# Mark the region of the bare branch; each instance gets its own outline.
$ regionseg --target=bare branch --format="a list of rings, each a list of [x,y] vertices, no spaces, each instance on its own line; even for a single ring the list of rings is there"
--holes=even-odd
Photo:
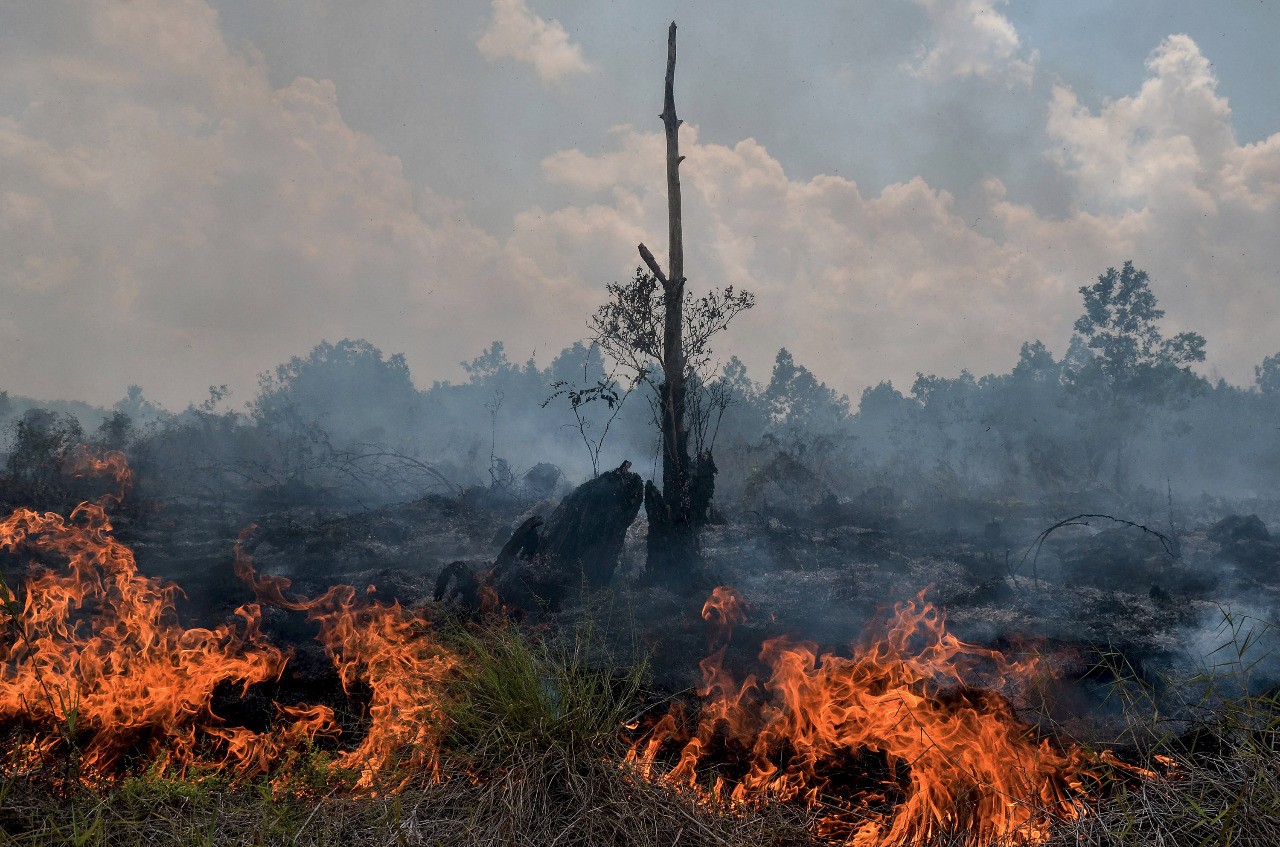
[[[656,279],[660,282],[665,290],[669,288],[670,283],[652,254],[644,244],[640,242],[638,249],[640,256]]]

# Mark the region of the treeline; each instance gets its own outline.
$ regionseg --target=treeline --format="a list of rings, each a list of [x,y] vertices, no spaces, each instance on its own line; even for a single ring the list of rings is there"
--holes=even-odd
[[[881,505],[887,501],[1035,499],[1090,493],[1119,497],[1211,494],[1233,497],[1272,496],[1280,462],[1280,353],[1259,364],[1254,385],[1211,384],[1190,368],[1204,358],[1204,340],[1191,332],[1165,339],[1146,275],[1127,264],[1081,290],[1085,306],[1070,347],[1059,358],[1038,341],[1025,344],[1009,372],[976,377],[966,371],[953,378],[920,374],[906,391],[885,382],[865,390],[856,404],[829,387],[784,349],[779,351],[767,380],[757,381],[735,356],[711,378],[694,380],[690,411],[695,451],[712,450],[719,470],[716,499],[721,510],[758,510],[816,503]],[[4,501],[40,503],[43,493],[58,491],[69,451],[81,444],[127,452],[143,488],[162,496],[212,498],[252,497],[282,503],[372,504],[429,493],[547,494],[549,463],[561,469],[564,487],[629,459],[644,476],[657,476],[659,442],[652,396],[614,380],[597,347],[575,342],[546,365],[511,363],[500,340],[464,365],[467,381],[416,388],[402,355],[388,356],[364,340],[321,344],[262,375],[256,396],[237,408],[222,388],[212,388],[207,400],[174,414],[153,404],[136,385],[110,410],[32,405],[0,392],[0,424],[5,428]],[[538,466],[536,486],[525,479]]]

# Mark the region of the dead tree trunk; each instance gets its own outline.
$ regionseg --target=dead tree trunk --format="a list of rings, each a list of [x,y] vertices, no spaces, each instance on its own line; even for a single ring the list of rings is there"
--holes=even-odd
[[[455,561],[444,568],[436,581],[435,600],[443,602],[459,601],[467,609],[493,611],[499,608],[529,612],[541,608],[555,610],[577,588],[601,588],[610,584],[623,549],[627,530],[635,520],[644,494],[641,477],[630,470],[631,463],[625,460],[620,467],[591,479],[570,493],[545,521],[539,516],[529,517],[512,535],[490,567]]]
[[[679,170],[678,130],[681,122],[676,115],[674,100],[674,78],[676,59],[676,25],[673,21],[669,29],[664,105],[661,117],[665,128],[669,224],[669,273],[664,274],[651,252],[641,243],[638,248],[641,258],[664,288],[663,382],[659,389],[663,461],[663,484],[660,492],[650,482],[645,488],[645,506],[649,522],[648,569],[651,577],[667,581],[677,581],[696,570],[699,551],[690,493],[691,478],[685,410],[686,400],[685,360],[683,344],[683,304],[685,287]]]

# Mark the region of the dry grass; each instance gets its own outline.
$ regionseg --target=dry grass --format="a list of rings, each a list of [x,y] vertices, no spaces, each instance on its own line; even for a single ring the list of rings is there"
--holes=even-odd
[[[1221,607],[1220,646],[1205,657],[1202,670],[1188,678],[1143,679],[1120,655],[1104,658],[1130,727],[1124,739],[1140,761],[1159,770],[1160,777],[1120,783],[1114,794],[1101,800],[1091,814],[1055,832],[1054,845],[1096,845],[1100,847],[1273,847],[1280,844],[1280,688],[1258,695],[1257,670],[1271,654],[1264,646],[1273,643],[1277,625]]]
[[[696,845],[812,845],[810,814],[779,806],[730,812],[709,808],[689,795],[642,779],[621,765],[626,744],[620,730],[637,707],[644,668],[618,669],[599,662],[590,631],[569,639],[530,637],[514,628],[502,626],[481,631],[461,629],[449,634],[453,644],[468,656],[467,668],[451,698],[448,752],[442,781],[383,796],[354,796],[340,774],[327,771],[323,755],[315,754],[287,779],[293,791],[273,790],[268,783],[238,787],[218,778],[194,781],[139,776],[99,791],[78,787],[60,797],[55,787],[66,782],[55,765],[48,774],[0,780],[0,844],[17,846],[136,847],[155,845],[314,845],[318,847],[535,845],[539,847]]]
[[[676,845],[812,845],[803,816],[777,808],[726,816],[696,805],[687,797],[630,777],[618,768],[601,763],[595,770],[566,768],[564,761],[550,751],[545,756],[511,760],[504,774],[477,782],[461,776],[436,785],[381,798],[331,796],[316,798],[272,797],[268,789],[222,790],[159,782],[130,784],[106,793],[80,791],[66,799],[54,799],[36,783],[8,784],[0,803],[0,843],[16,845],[76,845],[82,847],[293,845],[372,847],[529,845],[651,847]]]
[[[1274,697],[1240,698],[1220,705],[1210,721],[1177,738],[1152,736],[1148,757],[1161,756],[1166,764],[1160,777],[1135,781],[1099,803],[1092,814],[1059,829],[1052,844],[1109,847],[1204,847],[1219,845],[1238,847],[1273,847],[1280,844],[1280,705]]]
[[[454,645],[471,658],[454,700],[443,781],[384,796],[358,796],[314,754],[293,776],[289,793],[265,784],[237,785],[213,778],[194,782],[141,775],[106,789],[55,791],[63,773],[0,779],[0,845],[106,847],[250,845],[372,847],[528,845],[532,847],[722,845],[814,845],[813,813],[778,805],[733,810],[713,808],[683,792],[640,778],[620,765],[627,744],[618,728],[635,715],[644,669],[602,665],[589,637],[563,640],[502,627],[483,631],[459,630],[451,635]],[[1143,764],[1164,756],[1175,764],[1158,768],[1164,776],[1115,782],[1089,815],[1060,825],[1050,844],[1143,847],[1280,844],[1280,705],[1274,697],[1217,698],[1210,709],[1202,702],[1194,732],[1159,733],[1168,724],[1138,696],[1126,704],[1134,713],[1132,747]],[[961,843],[954,833],[927,846]]]

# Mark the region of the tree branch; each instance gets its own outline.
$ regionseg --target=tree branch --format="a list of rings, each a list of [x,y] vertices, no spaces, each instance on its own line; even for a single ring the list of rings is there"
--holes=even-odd
[[[650,251],[642,242],[638,246],[638,250],[641,257],[650,271],[658,280],[666,291],[670,285],[666,276]]]

